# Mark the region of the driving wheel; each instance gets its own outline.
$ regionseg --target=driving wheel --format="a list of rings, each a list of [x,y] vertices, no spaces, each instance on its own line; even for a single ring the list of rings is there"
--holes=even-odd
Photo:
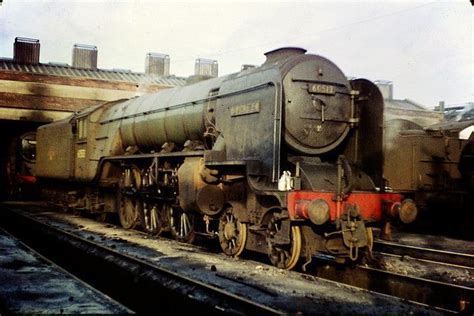
[[[141,181],[141,177],[140,170],[135,166],[133,166],[124,170],[120,183],[120,189],[119,193],[120,197],[119,220],[123,228],[129,229],[134,228],[138,224],[139,220],[139,199],[135,193],[140,189]]]
[[[302,241],[301,230],[299,226],[291,225],[291,223],[283,223],[284,220],[289,221],[289,219],[282,219],[278,217],[278,213],[275,213],[268,224],[267,233],[268,254],[271,262],[276,267],[289,270],[295,267],[300,258],[302,245]],[[282,229],[282,225],[290,225],[290,236],[289,240],[283,240],[279,233]]]
[[[247,238],[247,226],[245,223],[241,223],[238,217],[234,213],[232,208],[227,208],[223,213],[219,221],[219,233],[218,233],[220,245],[224,253],[229,256],[237,256],[241,254],[244,249]]]

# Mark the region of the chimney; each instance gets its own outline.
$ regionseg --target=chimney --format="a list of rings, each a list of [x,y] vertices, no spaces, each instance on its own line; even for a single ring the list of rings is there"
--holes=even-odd
[[[243,71],[256,68],[256,66],[255,65],[247,64],[243,64],[241,67],[241,71]]]
[[[16,37],[14,44],[14,56],[13,58],[14,62],[26,64],[39,64],[40,50],[40,43],[38,39],[25,38],[21,37]]]
[[[445,102],[443,101],[439,101],[439,106],[438,111],[442,113],[443,114],[443,118],[444,118],[445,110]]]
[[[217,60],[205,59],[199,58],[201,59],[196,59],[195,64],[195,75],[199,75],[213,77],[217,77],[218,75],[218,64]]]
[[[383,97],[383,99],[393,100],[393,84],[391,81],[383,80],[376,80],[374,83],[376,84],[380,91]]]
[[[169,55],[165,54],[155,53],[149,53],[146,55],[145,66],[145,73],[150,75],[167,76],[169,75],[170,71],[170,60]]]
[[[286,58],[293,55],[299,55],[304,54],[306,53],[306,49],[295,47],[283,47],[265,53],[264,55],[266,56],[266,60],[263,64],[273,63],[280,59]]]
[[[93,70],[97,70],[97,65],[98,51],[96,46],[90,45],[78,44],[74,44],[73,49],[72,63],[72,67]]]

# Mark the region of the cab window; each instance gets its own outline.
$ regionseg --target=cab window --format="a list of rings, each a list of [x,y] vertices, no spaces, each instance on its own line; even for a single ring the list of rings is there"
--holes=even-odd
[[[78,140],[85,140],[87,137],[87,117],[83,118],[78,119],[77,124]]]

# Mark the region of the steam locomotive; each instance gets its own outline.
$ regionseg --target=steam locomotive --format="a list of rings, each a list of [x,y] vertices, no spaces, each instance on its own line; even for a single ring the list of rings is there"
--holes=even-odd
[[[383,99],[377,87],[366,79],[348,80],[335,64],[323,57],[306,53],[305,49],[288,47],[268,52],[263,65],[230,75],[196,82],[188,85],[130,99],[110,102],[84,110],[67,119],[42,126],[37,131],[36,174],[47,195],[73,208],[87,210],[100,216],[117,211],[122,227],[132,228],[138,225],[153,235],[168,231],[178,241],[191,242],[197,234],[217,238],[223,251],[228,256],[238,256],[246,249],[267,254],[274,266],[291,270],[303,258],[307,264],[316,253],[329,254],[342,261],[359,259],[370,250],[372,242],[371,226],[396,217],[406,224],[416,219],[417,209],[412,200],[403,200],[401,195],[383,191]]]
[[[453,230],[456,234],[460,233],[460,227],[472,222],[472,202],[474,190],[474,135],[461,137],[460,131],[467,130],[473,125],[474,121],[452,122],[444,122],[423,128],[419,126],[409,126],[392,121],[385,123],[384,176],[387,180],[385,188],[402,194],[406,198],[411,198],[416,204],[419,211],[417,218],[417,226],[436,227],[436,232]],[[449,216],[452,212],[456,212],[456,216]],[[464,229],[469,236],[469,229]]]

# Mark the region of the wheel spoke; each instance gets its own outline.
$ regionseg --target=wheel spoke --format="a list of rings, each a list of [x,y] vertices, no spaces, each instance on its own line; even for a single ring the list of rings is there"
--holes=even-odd
[[[180,208],[176,207],[172,207],[166,204],[163,209],[163,210],[168,213],[170,231],[174,238],[180,241],[185,242],[191,243],[194,239],[194,222],[191,214],[183,212]]]
[[[191,227],[191,225],[189,221],[188,216],[187,217],[186,213],[182,214],[184,215],[185,225],[186,234],[187,234]]]
[[[142,225],[143,229],[148,233],[154,235],[160,235],[165,229],[165,221],[161,215],[161,212],[163,212],[167,209],[162,209],[156,204],[151,202],[140,200],[142,202],[138,203],[138,212],[141,217]]]
[[[150,217],[149,215],[150,221],[150,228],[151,230],[155,230],[157,227],[156,218],[156,214],[154,210],[155,208],[153,207],[150,211]]]
[[[246,224],[240,222],[238,216],[233,212],[232,208],[229,208],[225,210],[220,218],[219,223],[218,235],[221,248],[226,255],[231,256],[236,256],[240,255],[245,248],[247,237],[247,228]]]
[[[154,227],[156,230],[159,226],[163,226],[162,225],[160,222],[160,214],[157,212],[159,212],[157,208],[155,206],[154,210],[156,210],[152,213],[154,220],[153,219]]]
[[[174,212],[172,208],[171,207],[169,211],[170,213],[170,226],[173,227],[175,226],[174,219]]]
[[[279,260],[280,258],[279,265],[281,264],[284,265],[285,263],[286,255],[285,257],[285,252],[283,251],[280,252],[280,256]]]

